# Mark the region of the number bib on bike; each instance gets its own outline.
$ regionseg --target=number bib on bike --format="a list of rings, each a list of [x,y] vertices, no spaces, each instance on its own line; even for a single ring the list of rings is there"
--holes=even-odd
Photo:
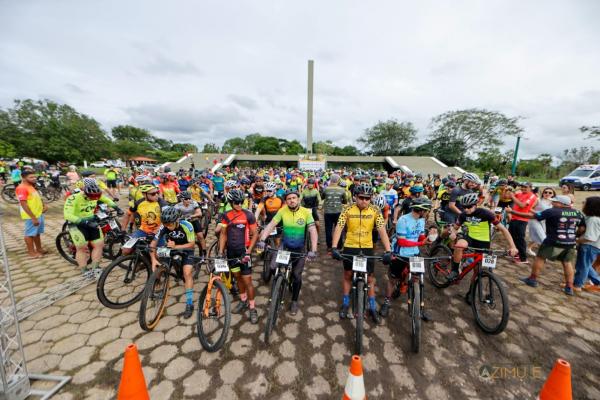
[[[290,259],[291,254],[289,251],[279,250],[277,253],[276,262],[282,264],[288,264]]]
[[[122,248],[125,249],[130,249],[134,247],[136,243],[139,239],[140,238],[130,238],[126,243],[122,245]]]
[[[354,256],[353,259],[353,263],[352,267],[353,271],[358,272],[362,272],[366,273],[367,271],[367,259],[364,257]]]
[[[114,230],[118,230],[118,226],[117,222],[113,219],[109,220],[109,226]]]
[[[224,259],[217,259],[214,261],[215,271],[217,273],[224,273],[229,272],[229,268],[226,260]]]
[[[484,255],[482,259],[482,265],[484,268],[493,269],[496,267],[497,257],[498,256],[492,255]]]
[[[424,273],[425,271],[424,259],[421,257],[410,257],[409,262],[410,268],[410,272],[413,273]]]
[[[162,258],[166,258],[170,257],[170,255],[171,249],[164,247],[160,247],[158,248],[157,249],[157,256]]]

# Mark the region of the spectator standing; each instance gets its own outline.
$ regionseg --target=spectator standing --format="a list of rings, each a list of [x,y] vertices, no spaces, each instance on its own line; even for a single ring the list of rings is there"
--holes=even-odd
[[[574,188],[572,185],[567,184],[563,184],[562,186],[561,184],[561,194],[565,196],[567,196],[571,199],[571,203],[574,204],[575,203]]]
[[[16,186],[20,184],[22,180],[22,166],[21,168],[18,164],[12,169],[11,174],[11,179],[12,183]]]
[[[40,258],[47,252],[42,248],[41,241],[41,234],[44,233],[44,214],[47,210],[47,206],[43,202],[38,192],[35,187],[37,178],[33,170],[25,170],[22,174],[23,182],[17,186],[15,191],[20,204],[20,214],[25,223],[24,238],[29,256],[33,258]]]
[[[585,217],[585,233],[577,239],[578,248],[574,282],[573,286],[574,290],[578,291],[582,289],[588,291],[600,291],[600,276],[593,267],[592,265],[596,259],[600,254],[600,197],[599,196],[588,197],[584,203],[583,210]],[[593,284],[585,284],[589,279]]]
[[[546,236],[545,229],[545,225],[544,221],[539,221],[535,219],[530,219],[528,223],[529,233],[531,242],[527,250],[528,255],[535,257],[536,254],[532,247],[536,245],[540,246]],[[550,200],[556,196],[554,189],[547,187],[543,189],[543,190],[538,201],[532,210],[534,213],[541,212],[553,206]]]
[[[538,278],[544,265],[546,260],[559,261],[562,263],[566,285],[564,289],[565,294],[569,295],[573,295],[573,280],[574,276],[573,263],[576,258],[576,235],[580,226],[584,225],[584,218],[580,211],[573,209],[571,205],[571,199],[567,196],[559,195],[551,199],[552,204],[552,208],[543,211],[538,213],[523,213],[508,209],[507,211],[520,216],[530,218],[534,218],[540,221],[546,220],[546,237],[538,251],[532,267],[530,276],[525,278],[519,279],[529,286],[534,287],[538,286]]]
[[[510,192],[513,203],[513,210],[519,212],[514,214],[513,213],[509,227],[509,231],[519,253],[515,260],[516,264],[527,264],[527,251],[526,232],[529,218],[518,215],[521,214],[528,214],[536,205],[538,201],[537,197],[532,191],[532,184],[528,182],[519,184],[520,190],[516,193]]]
[[[66,175],[69,181],[69,185],[72,186],[76,184],[80,179],[80,178],[77,172],[76,171],[76,167],[73,165],[72,164],[69,168],[69,172],[66,173]]]

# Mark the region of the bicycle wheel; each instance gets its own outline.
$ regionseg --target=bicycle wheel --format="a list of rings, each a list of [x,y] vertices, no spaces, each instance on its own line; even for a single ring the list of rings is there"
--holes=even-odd
[[[218,244],[219,240],[217,239],[218,240],[214,241],[208,249],[207,252],[207,257],[209,258],[216,257],[216,256],[218,249]]]
[[[103,271],[99,278],[97,285],[97,295],[99,300],[104,306],[114,309],[120,309],[125,308],[138,301],[141,297],[146,283],[151,273],[151,266],[146,259],[135,254],[130,254],[116,259],[107,267]]]
[[[211,219],[211,217],[209,214],[208,210],[205,210],[204,214],[203,212],[202,223],[202,229],[205,240],[206,239],[208,232],[209,227]]]
[[[13,184],[8,184],[3,187],[1,192],[0,193],[1,196],[6,202],[11,203],[18,204],[18,200],[16,197],[15,189],[15,185]]]
[[[429,278],[433,285],[438,288],[446,288],[451,284],[447,280],[447,275],[451,272],[451,258],[430,263],[427,269]],[[429,253],[429,257],[452,257],[452,252],[446,245],[439,244],[432,248]]]
[[[141,297],[139,313],[139,323],[141,328],[146,331],[151,331],[156,327],[162,316],[169,295],[170,283],[169,285],[170,276],[168,268],[163,265],[159,265],[149,278]]]
[[[122,245],[126,242],[126,238],[124,234],[115,234],[114,231],[109,231],[105,239],[104,250],[104,257],[110,260],[113,260],[121,256],[122,251],[121,249]]]
[[[411,317],[411,348],[413,352],[417,353],[419,352],[421,337],[421,315],[420,292],[420,286],[418,281],[412,283],[411,296],[411,301],[409,305],[409,313]]]
[[[274,283],[272,292],[272,296],[270,300],[270,304],[265,327],[264,340],[266,344],[268,344],[278,316],[279,310],[283,301],[283,297],[285,289],[285,284],[283,275],[278,275]]]
[[[60,255],[66,260],[73,265],[77,265],[76,256],[76,248],[72,240],[69,232],[65,231],[58,234],[55,240],[56,247]]]
[[[269,283],[271,279],[272,273],[271,268],[270,266],[273,255],[273,253],[269,251],[263,251],[264,255],[263,262],[263,269],[261,275],[262,279],[264,283]]]
[[[354,309],[356,325],[355,334],[355,354],[359,355],[362,354],[363,346],[363,339],[364,309],[365,301],[364,294],[365,296],[364,285],[365,283],[362,281],[358,281],[356,287],[356,292],[354,296]]]
[[[509,316],[509,307],[508,296],[499,278],[495,276],[492,272],[484,270],[479,275],[471,287],[471,305],[477,325],[486,333],[491,334],[499,334],[504,330],[508,322]]]
[[[208,285],[205,287],[200,296],[198,304],[197,325],[197,331],[199,340],[203,348],[207,351],[214,352],[220,349],[226,340],[231,320],[231,301],[226,291],[225,285],[218,279],[213,279],[211,289],[208,293]]]

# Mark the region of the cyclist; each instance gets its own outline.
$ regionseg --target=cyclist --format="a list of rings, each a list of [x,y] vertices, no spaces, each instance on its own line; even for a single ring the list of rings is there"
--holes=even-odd
[[[456,187],[451,191],[448,205],[448,209],[444,212],[445,221],[449,223],[454,223],[463,210],[460,200],[466,194],[474,192],[475,190],[481,183],[480,179],[476,174],[466,172],[462,177],[462,181],[461,185]]]
[[[175,250],[180,250],[182,254],[181,264],[183,269],[184,282],[186,302],[186,306],[182,315],[185,320],[192,316],[194,308],[193,303],[193,278],[192,274],[193,268],[191,256],[193,256],[195,244],[195,240],[194,229],[188,221],[183,220],[179,221],[182,216],[181,211],[175,207],[167,206],[161,212],[161,224],[150,246],[152,267],[153,272],[159,264],[156,254],[156,247],[163,245],[166,241],[166,247]]]
[[[117,181],[118,173],[115,167],[114,166],[110,166],[104,171],[104,175],[106,179],[106,182],[108,190],[113,198],[117,198],[118,197],[117,192]]]
[[[282,232],[282,243],[281,248],[296,253],[302,253],[305,246],[307,230],[310,235],[311,242],[311,248],[306,257],[309,262],[316,260],[317,254],[317,233],[311,210],[300,206],[300,197],[297,191],[290,189],[285,194],[284,199],[286,206],[281,208],[275,215],[269,224],[263,230],[260,236],[260,240],[257,246],[258,251],[265,248],[265,241],[268,236],[275,228],[281,222],[283,226]],[[298,311],[298,299],[302,284],[302,274],[304,267],[305,261],[304,257],[292,257],[292,301],[290,305],[290,315],[296,315]],[[276,266],[276,257],[272,257],[271,264],[271,271],[275,270]]]
[[[300,205],[310,210],[311,210],[316,229],[318,234],[320,229],[319,222],[318,208],[322,207],[322,200],[314,178],[308,178],[305,186],[300,196]]]
[[[340,176],[337,174],[332,174],[329,181],[329,185],[324,189],[323,198],[324,217],[327,253],[331,256],[332,239],[334,226],[336,225],[344,204],[350,203],[349,192],[341,185],[346,183],[344,180],[340,180]]]
[[[177,195],[180,191],[178,185],[174,182],[169,174],[163,174],[161,177],[162,182],[158,186],[163,199],[171,205],[177,204]]]
[[[464,211],[459,216],[454,227],[455,231],[459,230],[463,225],[467,228],[466,237],[457,239],[454,245],[452,264],[452,271],[447,277],[448,281],[453,281],[458,277],[460,264],[464,250],[468,247],[479,249],[490,249],[491,239],[490,231],[492,226],[500,231],[509,245],[509,252],[511,256],[515,256],[518,252],[511,236],[508,230],[504,226],[500,224],[494,213],[487,209],[478,207],[479,198],[478,193],[467,193],[460,198],[461,207]],[[451,238],[453,239],[457,238],[456,233],[452,233]]]
[[[279,210],[283,205],[283,200],[275,195],[276,186],[278,186],[273,182],[267,182],[265,186],[265,195],[261,201],[258,205],[255,214],[255,218],[258,220],[262,220],[265,226],[271,221],[273,217]],[[279,236],[276,239],[276,245],[279,246]]]
[[[216,193],[216,198],[221,199],[225,196],[223,196],[225,180],[223,176],[222,171],[218,170],[216,173],[211,179],[212,185],[213,183],[214,190]]]
[[[384,196],[387,203],[391,211],[393,212],[398,204],[398,192],[393,188],[394,180],[388,178],[386,181],[385,189],[379,193]]]
[[[72,192],[75,192],[82,189],[84,185],[84,181],[86,178],[93,179],[101,190],[109,196],[114,202],[118,201],[118,198],[113,196],[106,184],[102,181],[96,179],[96,173],[90,170],[86,170],[81,172],[82,179],[76,182],[74,186],[75,186],[75,190]]]
[[[340,252],[337,248],[343,229],[346,228],[346,238],[343,246],[343,254],[374,256],[374,244],[372,240],[372,231],[376,229],[386,252],[383,257],[383,264],[388,265],[391,260],[391,249],[385,226],[385,222],[381,213],[376,206],[369,203],[375,191],[370,184],[357,184],[354,191],[356,203],[346,207],[340,215],[334,234],[332,242],[332,257],[338,260],[342,259]],[[348,318],[348,312],[350,304],[350,292],[353,274],[351,260],[343,260],[344,271],[343,276],[343,294],[342,305],[339,312],[340,318]],[[374,259],[368,259],[367,264],[369,291],[369,312],[374,322],[379,324],[380,318],[376,308],[375,294]]]
[[[83,186],[82,190],[69,196],[66,200],[63,210],[65,220],[69,222],[69,233],[73,242],[76,247],[76,260],[83,273],[92,270],[98,269],[102,254],[104,242],[103,234],[95,218],[94,213],[98,202],[104,203],[116,210],[119,215],[123,215],[123,211],[109,198],[102,195],[102,191],[95,180],[90,178],[83,179]],[[88,243],[91,243],[92,248],[91,259],[91,264],[87,268],[88,254]]]
[[[410,187],[409,192],[409,196],[403,200],[401,206],[396,208],[394,213],[393,221],[395,226],[398,220],[401,215],[405,215],[411,212],[410,206],[413,200],[419,198],[423,197],[424,190],[423,186],[419,185],[415,185]]]
[[[134,203],[133,207],[130,207],[129,212],[131,214],[135,214],[138,230],[134,231],[131,236],[133,238],[153,237],[157,232],[161,223],[161,208],[168,205],[163,199],[159,197],[159,190],[153,185],[147,184],[140,186],[139,190],[143,193],[144,197]],[[133,248],[129,249],[122,249],[123,255],[131,254],[133,252]]]
[[[255,294],[252,279],[251,253],[257,239],[256,228],[256,220],[254,216],[249,210],[242,207],[245,199],[244,193],[237,189],[232,189],[227,194],[227,199],[232,208],[222,214],[219,242],[219,254],[233,260],[229,262],[230,270],[234,275],[238,284],[240,300],[233,313],[241,313],[249,308],[249,319],[253,325],[259,322],[254,300]]]
[[[406,281],[409,270],[409,263],[408,258],[418,256],[420,252],[419,247],[427,244],[427,238],[425,234],[425,228],[426,216],[432,206],[431,200],[424,198],[419,198],[412,201],[410,206],[411,212],[400,217],[396,226],[396,240],[393,247],[393,253],[400,257],[392,259],[389,267],[388,276],[388,280],[384,302],[380,309],[380,315],[384,318],[388,316],[392,294],[395,286],[400,282],[400,293],[406,293],[408,285]],[[429,317],[423,311],[422,318],[429,321]]]
[[[202,210],[197,202],[193,200],[190,191],[183,191],[177,197],[182,201],[174,207],[181,212],[181,217],[190,223],[193,228],[198,246],[201,257],[206,255],[206,244],[201,225],[199,220],[202,216]]]

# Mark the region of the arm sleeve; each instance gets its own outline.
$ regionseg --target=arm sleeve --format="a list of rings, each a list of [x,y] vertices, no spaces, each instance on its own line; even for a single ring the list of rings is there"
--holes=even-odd
[[[307,210],[306,215],[306,226],[313,225],[315,222],[311,211],[309,210]]]
[[[382,214],[379,210],[376,211],[375,224],[376,228],[380,228],[385,226],[385,221]]]
[[[346,224],[347,220],[347,217],[349,208],[345,208],[340,215],[338,219],[337,226],[341,228],[344,228]]]
[[[111,199],[104,195],[102,195],[98,201],[104,203],[108,205],[112,208],[114,208],[117,206]]]
[[[280,209],[273,217],[271,221],[275,221],[276,224],[279,224],[281,222],[282,218],[282,209]]]
[[[552,213],[552,208],[551,208],[540,212],[538,212],[534,214],[535,219],[539,221],[544,220],[549,217]]]
[[[63,209],[64,217],[65,220],[72,223],[79,223],[82,219],[77,216],[75,211],[76,207],[75,195],[72,195],[67,198]]]

